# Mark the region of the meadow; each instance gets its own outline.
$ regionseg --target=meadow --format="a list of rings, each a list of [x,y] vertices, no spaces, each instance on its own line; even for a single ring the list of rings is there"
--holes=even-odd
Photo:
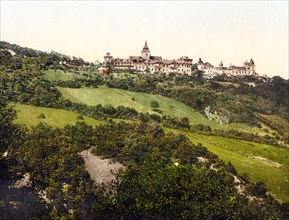
[[[45,123],[53,127],[63,127],[68,124],[72,124],[73,126],[78,120],[79,122],[84,121],[90,125],[98,125],[102,122],[83,115],[84,120],[80,120],[76,118],[81,115],[76,113],[64,110],[55,109],[51,108],[38,107],[29,105],[16,104],[12,106],[16,110],[17,116],[17,120],[16,118],[14,122],[19,124],[23,124],[30,128],[40,123],[40,122]],[[39,118],[40,114],[44,114],[45,118]]]
[[[252,182],[263,181],[270,192],[275,198],[281,202],[289,202],[289,153],[288,149],[283,148],[276,146],[261,144],[239,140],[213,136],[207,136],[205,135],[188,132],[184,134],[195,144],[201,143],[210,151],[216,154],[221,159],[232,164],[240,175],[243,176]]]
[[[87,76],[81,75],[74,72],[69,71],[57,70],[50,69],[45,71],[44,72],[45,78],[50,81],[59,81],[57,80],[64,81],[68,81],[76,79],[87,79]],[[78,72],[80,72],[79,70]]]

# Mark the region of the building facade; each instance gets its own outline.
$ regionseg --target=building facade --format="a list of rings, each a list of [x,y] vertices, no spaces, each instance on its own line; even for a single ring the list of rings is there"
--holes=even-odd
[[[243,64],[243,66],[237,66],[231,65],[228,67],[224,67],[222,61],[220,63],[218,67],[214,67],[214,66],[208,63],[204,63],[200,57],[199,60],[197,64],[198,69],[202,71],[203,71],[204,77],[209,78],[211,78],[217,75],[226,74],[227,76],[252,75],[256,75],[255,66],[253,59],[252,59],[249,61],[245,61]]]
[[[191,75],[192,59],[188,58],[187,56],[183,56],[176,60],[170,60],[164,59],[160,56],[152,56],[147,43],[146,40],[144,46],[141,52],[141,56],[131,56],[128,58],[114,58],[108,53],[104,56],[104,60],[106,64],[118,69],[131,69],[137,72],[148,73],[153,73],[157,74],[162,73],[171,73],[184,74]]]

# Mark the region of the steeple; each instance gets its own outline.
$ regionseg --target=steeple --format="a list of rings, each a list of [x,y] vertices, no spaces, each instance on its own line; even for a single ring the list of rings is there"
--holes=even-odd
[[[253,65],[251,66],[255,65],[255,64],[252,58],[250,60],[250,65]]]
[[[147,42],[146,40],[143,48],[141,52],[142,53],[142,57],[147,60],[150,58],[150,51],[147,44]]]
[[[147,42],[146,40],[143,48],[143,52],[145,50],[149,50],[147,43]]]
[[[198,65],[204,64],[201,58],[199,58]]]

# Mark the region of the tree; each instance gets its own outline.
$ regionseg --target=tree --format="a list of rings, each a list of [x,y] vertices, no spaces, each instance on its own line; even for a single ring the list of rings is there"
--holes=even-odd
[[[188,130],[190,129],[190,125],[189,120],[187,117],[183,117],[183,119],[182,117],[179,123],[179,127],[183,129]]]
[[[8,106],[7,103],[5,96],[4,98],[0,93],[0,154],[1,154],[6,151],[6,149],[8,145],[11,140],[14,128],[14,126],[12,123],[12,121],[16,118],[16,114],[15,110],[13,110],[12,106]]]
[[[156,109],[160,107],[158,106],[160,106],[158,102],[154,100],[151,101],[151,106],[152,108],[156,108]]]

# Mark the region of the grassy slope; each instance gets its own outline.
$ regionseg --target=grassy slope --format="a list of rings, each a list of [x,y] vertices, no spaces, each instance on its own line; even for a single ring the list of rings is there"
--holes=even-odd
[[[285,133],[285,132],[289,132],[289,125],[288,121],[287,121],[280,117],[276,115],[270,115],[258,114],[260,117],[264,119],[268,122],[276,127],[277,127],[282,131]]]
[[[14,107],[17,113],[17,119],[14,121],[17,123],[23,124],[30,128],[37,125],[37,124],[41,122],[46,123],[51,126],[54,127],[63,127],[67,124],[74,124],[78,121],[83,121],[81,120],[77,120],[77,116],[79,116],[79,114],[72,112],[64,110],[55,109],[49,108],[39,107],[27,105],[16,104]],[[86,123],[92,125],[97,125],[101,123],[102,122],[85,116],[83,116]],[[45,115],[46,119],[41,119],[37,118],[42,112]]]
[[[47,80],[52,81],[58,81],[56,80],[67,81],[72,80],[77,78],[81,78],[86,79],[87,77],[88,76],[84,76],[77,74],[76,73],[67,71],[65,72],[61,70],[54,70],[50,69],[45,71],[44,70],[45,77]]]
[[[193,133],[186,133],[186,134],[194,144],[201,143],[209,150],[219,156],[223,160],[227,162],[231,162],[238,172],[241,175],[247,178],[252,182],[261,181],[265,183],[271,193],[281,202],[289,202],[289,151],[286,149],[270,145],[253,143],[241,140],[231,139],[219,137],[202,135]]]
[[[214,129],[234,129],[248,132],[257,133],[261,135],[265,135],[267,133],[260,129],[243,124],[239,123],[234,123],[227,126],[218,124],[214,121],[211,121],[201,114],[195,110],[180,102],[174,99],[157,95],[150,94],[137,92],[134,92],[118,89],[109,88],[105,86],[102,86],[98,88],[83,88],[79,89],[67,88],[58,87],[64,97],[72,101],[89,105],[95,105],[99,104],[106,105],[112,105],[114,108],[121,105],[134,108],[138,111],[142,112],[155,113],[152,109],[150,105],[151,101],[154,100],[158,102],[160,106],[159,109],[166,115],[181,117],[187,117],[191,124],[197,124],[202,123],[208,125]]]
[[[205,123],[215,128],[221,127],[220,125],[214,122],[207,119],[202,115],[193,109],[173,99],[165,97],[158,95],[146,94],[148,93],[133,92],[124,90],[109,88],[105,86],[102,86],[98,88],[83,88],[79,89],[65,88],[58,87],[64,97],[72,101],[89,105],[95,105],[99,104],[104,105],[111,105],[115,107],[122,105],[128,107],[134,108],[140,112],[145,112],[158,114],[152,110],[151,105],[151,101],[154,100],[158,102],[160,106],[159,109],[163,111],[163,114],[174,116],[183,117],[188,117],[191,123],[196,124],[201,123]]]

